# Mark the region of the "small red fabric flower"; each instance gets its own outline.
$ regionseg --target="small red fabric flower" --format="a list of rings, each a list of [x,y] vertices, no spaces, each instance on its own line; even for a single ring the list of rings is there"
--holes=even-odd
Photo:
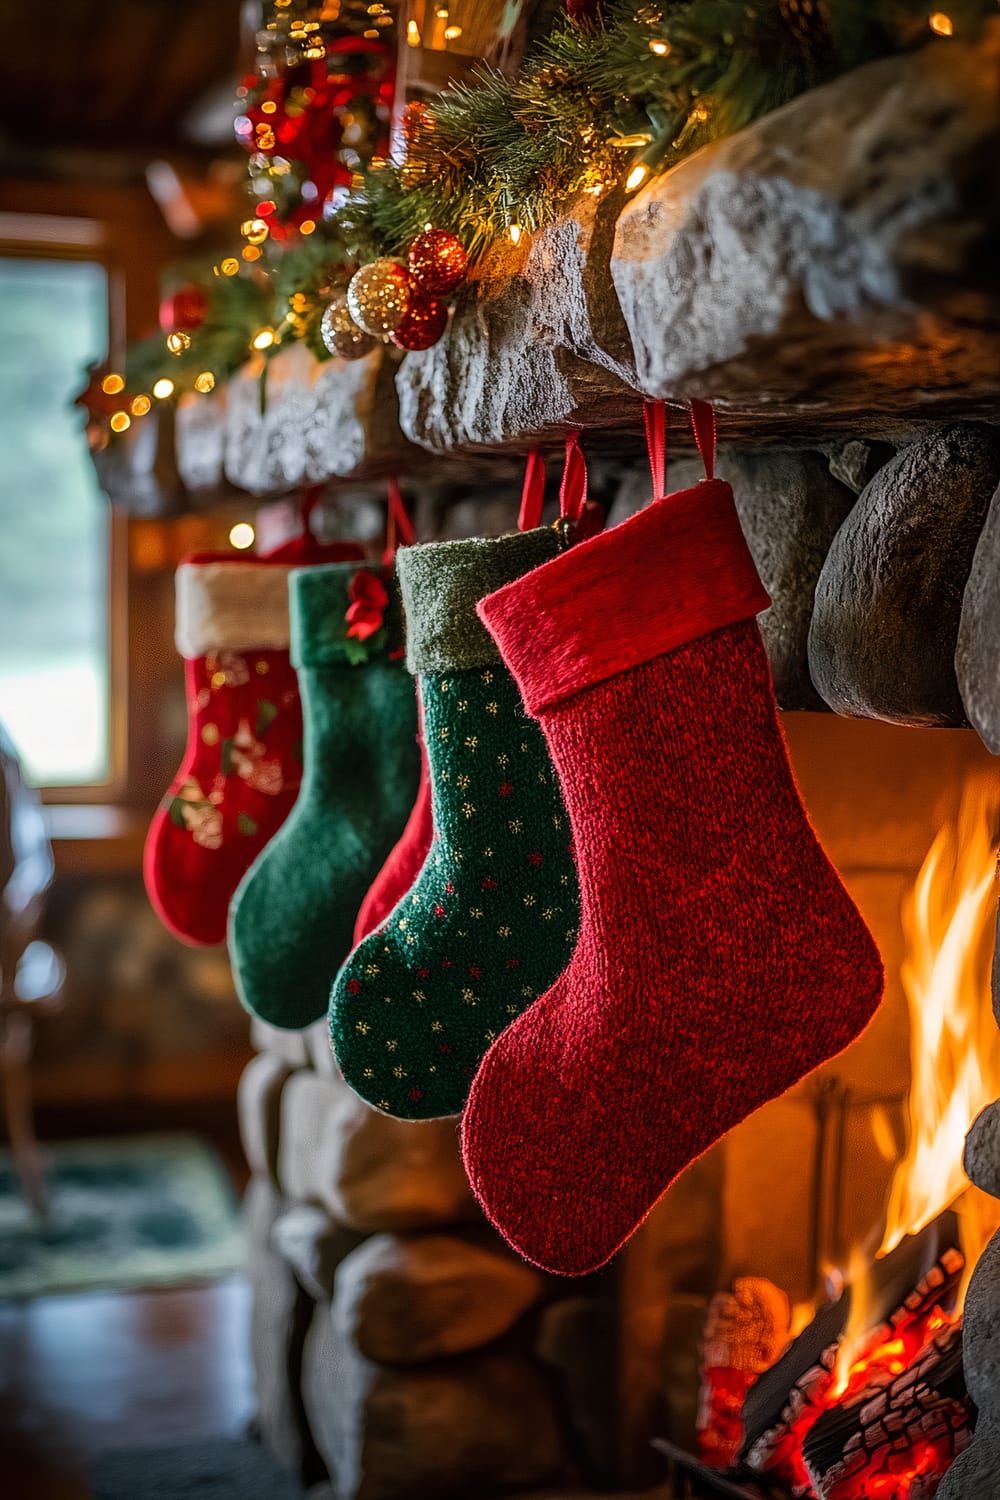
[[[359,993],[361,989],[361,983],[355,979],[353,979],[348,981],[347,988],[349,993],[353,995]]]
[[[485,890],[491,890],[496,889],[498,883],[494,877],[490,876],[485,876],[482,882],[482,888]]]
[[[383,624],[384,614],[389,601],[387,592],[381,581],[368,570],[361,569],[354,575],[349,588],[349,595],[352,601],[346,612],[348,627],[347,636],[363,641],[376,634]]]
[[[528,855],[529,863],[535,868],[540,867],[544,862],[544,856],[539,852],[535,852]]]
[[[505,798],[513,792],[513,785],[509,782],[505,781],[499,785],[498,791],[500,796]]]

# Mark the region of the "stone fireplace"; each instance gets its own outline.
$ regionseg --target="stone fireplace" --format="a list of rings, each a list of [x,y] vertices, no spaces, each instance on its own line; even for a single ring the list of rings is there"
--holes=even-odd
[[[681,1177],[609,1268],[580,1282],[547,1277],[520,1262],[484,1223],[464,1181],[454,1122],[399,1123],[368,1110],[337,1077],[322,1024],[302,1036],[254,1025],[258,1054],[241,1082],[240,1109],[245,1146],[253,1171],[247,1204],[255,1304],[253,1335],[263,1437],[305,1480],[328,1484],[340,1500],[430,1500],[495,1495],[622,1492],[664,1482],[667,1466],[653,1439],[695,1453],[706,1334],[712,1301],[747,1278],[764,1279],[786,1303],[792,1334],[805,1327],[837,1277],[855,1274],[859,1250],[872,1257],[881,1239],[894,1171],[907,1146],[911,1016],[903,976],[914,955],[902,911],[942,830],[955,830],[970,787],[1000,805],[995,763],[974,730],[888,723],[812,711],[782,715],[795,773],[818,833],[875,935],[887,967],[886,999],[870,1029],[846,1052],[734,1130]],[[725,477],[742,468],[743,520],[775,604],[762,622],[783,703],[817,702],[806,661],[810,589],[853,497],[817,453],[722,456]],[[641,493],[641,478],[619,475],[612,521]],[[774,547],[776,513],[783,518],[782,546]]]
[[[269,499],[309,482],[340,490],[346,515],[373,478],[398,471],[415,498],[420,539],[489,534],[512,527],[517,495],[502,492],[536,443],[555,452],[568,430],[582,429],[593,483],[613,523],[649,499],[649,474],[639,456],[643,399],[715,402],[722,445],[716,472],[729,481],[772,607],[760,618],[796,776],[820,837],[877,939],[888,973],[885,1003],[869,1030],[844,1054],[744,1122],[682,1175],[610,1267],[581,1282],[546,1277],[521,1264],[484,1224],[463,1178],[454,1121],[403,1125],[369,1111],[336,1076],[322,1025],[301,1036],[255,1027],[256,1056],[242,1080],[239,1109],[252,1178],[247,1200],[261,1433],[287,1465],[340,1500],[448,1500],[626,1491],[666,1482],[676,1496],[764,1494],[679,1464],[651,1443],[695,1455],[707,1355],[748,1308],[758,1320],[749,1363],[763,1369],[881,1242],[894,1172],[907,1144],[911,1018],[902,974],[911,957],[901,914],[940,831],[954,825],[969,785],[998,777],[990,753],[1000,753],[1000,519],[995,287],[998,21],[975,47],[960,44],[871,64],[788,105],[650,182],[635,196],[582,197],[560,221],[504,250],[459,297],[447,334],[429,351],[318,364],[302,344],[281,350],[269,365],[265,406],[256,362],[210,396],[182,400],[177,413],[176,471],[193,496],[229,481]],[[980,1415],[975,1438],[940,1491],[942,1500],[997,1500],[999,1411],[970,1376]],[[981,1287],[1000,1283],[995,1239],[974,1281],[965,1346],[996,1380]],[[1000,1132],[988,1116],[976,1131],[975,1181],[1000,1191]],[[701,477],[683,457],[667,474],[672,490]],[[671,417],[668,453],[683,453],[682,419]],[[900,1292],[905,1301],[934,1269],[933,1257]],[[872,1500],[925,1500],[885,1489]]]

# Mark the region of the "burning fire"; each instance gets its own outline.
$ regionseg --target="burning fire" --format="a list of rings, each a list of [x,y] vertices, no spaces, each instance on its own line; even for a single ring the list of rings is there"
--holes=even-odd
[[[936,836],[902,914],[908,954],[901,975],[910,1011],[912,1080],[908,1103],[909,1145],[893,1179],[880,1255],[889,1252],[908,1234],[916,1233],[964,1194],[974,1201],[957,1205],[963,1229],[962,1247],[970,1272],[996,1226],[996,1214],[988,1219],[983,1212],[985,1196],[972,1191],[962,1165],[965,1136],[977,1115],[1000,1094],[1000,1038],[989,998],[996,904],[997,838],[1000,827],[1000,790],[995,777],[968,782],[955,823],[945,825]]]
[[[996,910],[997,844],[1000,833],[1000,780],[975,777],[967,783],[956,819],[939,830],[901,915],[908,954],[901,973],[910,1019],[911,1085],[908,1101],[908,1146],[893,1176],[879,1257],[885,1256],[952,1206],[960,1220],[961,1252],[948,1249],[891,1320],[874,1303],[870,1253],[857,1251],[843,1280],[852,1287],[849,1325],[823,1365],[814,1368],[789,1420],[767,1438],[763,1467],[801,1495],[813,1494],[816,1445],[810,1450],[810,1433],[826,1412],[853,1410],[877,1424],[899,1422],[911,1387],[960,1356],[955,1344],[967,1279],[1000,1221],[1000,1204],[971,1186],[963,1169],[964,1139],[973,1121],[1000,1093],[1000,1036],[991,1006],[990,984]],[[933,1419],[924,1418],[913,1437],[869,1452],[859,1438],[819,1484],[824,1499],[895,1500],[933,1494],[941,1475],[967,1438],[967,1413],[959,1395],[938,1398]],[[895,1152],[889,1119],[883,1114],[873,1120],[875,1143],[887,1158]]]
[[[981,777],[967,782],[955,821],[944,824],[934,840],[901,914],[907,954],[900,974],[909,1007],[911,1083],[907,1104],[908,1147],[893,1176],[879,1257],[891,1252],[907,1235],[916,1234],[953,1204],[958,1218],[965,1269],[956,1304],[948,1316],[938,1311],[941,1324],[959,1321],[967,1282],[982,1252],[1000,1222],[1000,1205],[970,1184],[963,1168],[964,1139],[977,1114],[1000,1095],[1000,1036],[991,1006],[991,969],[996,909],[997,841],[1000,830],[1000,786],[995,778]],[[899,1374],[914,1351],[890,1346],[872,1350],[863,1348],[872,1319],[870,1269],[861,1251],[855,1253],[846,1280],[853,1288],[851,1315],[838,1351],[833,1399],[847,1399],[872,1373],[873,1364]]]

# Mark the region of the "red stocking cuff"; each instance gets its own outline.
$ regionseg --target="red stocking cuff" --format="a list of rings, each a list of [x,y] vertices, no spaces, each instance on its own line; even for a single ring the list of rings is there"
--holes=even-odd
[[[480,601],[477,610],[518,683],[528,711],[535,715],[577,692],[725,626],[753,617],[770,604],[741,530],[730,487],[721,481],[712,480],[657,501],[616,527],[582,543]]]

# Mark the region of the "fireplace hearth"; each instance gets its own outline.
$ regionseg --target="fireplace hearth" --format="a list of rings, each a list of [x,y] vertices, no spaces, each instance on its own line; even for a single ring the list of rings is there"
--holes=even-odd
[[[941,872],[971,840],[958,824],[968,785],[997,788],[994,764],[971,732],[904,728],[810,714],[784,717],[794,768],[819,835],[876,935],[888,973],[887,1000],[868,1032],[843,1055],[739,1126],[678,1180],[609,1269],[582,1282],[537,1276],[510,1258],[477,1213],[463,1182],[453,1126],[394,1123],[365,1109],[335,1075],[322,1029],[303,1037],[254,1028],[259,1053],[240,1091],[244,1137],[253,1169],[249,1222],[262,1431],[271,1447],[311,1482],[330,1474],[338,1497],[393,1500],[634,1492],[665,1481],[670,1498],[789,1500],[795,1478],[824,1500],[925,1500],[937,1478],[892,1489],[895,1455],[933,1448],[936,1477],[954,1453],[961,1471],[984,1440],[984,1411],[969,1447],[973,1409],[964,1386],[957,1317],[961,1284],[990,1234],[988,1215],[971,1251],[955,1217],[938,1211],[962,1187],[962,1138],[971,1120],[951,1121],[950,1162],[937,1203],[899,1199],[895,1247],[877,1259],[897,1168],[908,1155],[908,1108],[919,1052],[929,1053],[944,1082],[939,1101],[920,1112],[941,1122],[969,1047],[1000,1042],[988,1010],[989,966],[996,906],[991,855],[973,883],[979,903],[944,901],[954,916],[914,951],[914,927],[901,921],[932,847]],[[699,1399],[706,1334],[721,1337],[737,1307],[719,1310],[744,1282],[753,1330],[737,1362],[740,1404],[728,1455],[699,1448]],[[914,1032],[909,994],[916,973],[943,989],[944,1005],[925,1013],[934,1036]],[[836,1269],[857,1285],[859,1245],[873,1270],[862,1317],[852,1289],[833,1286]],[[782,1430],[802,1463],[796,1472],[762,1460],[779,1450]],[[957,984],[978,1020],[969,1032],[947,998]],[[975,1173],[985,1184],[992,1147],[984,1124]],[[996,1500],[990,1489],[954,1489],[947,1500]],[[950,980],[941,968],[940,951],[969,958]],[[388,1293],[400,1314],[390,1327],[374,1318]],[[854,1354],[846,1370],[835,1349],[846,1331]],[[910,1213],[931,1215],[916,1234],[904,1234]],[[917,1182],[932,1178],[921,1154]]]

